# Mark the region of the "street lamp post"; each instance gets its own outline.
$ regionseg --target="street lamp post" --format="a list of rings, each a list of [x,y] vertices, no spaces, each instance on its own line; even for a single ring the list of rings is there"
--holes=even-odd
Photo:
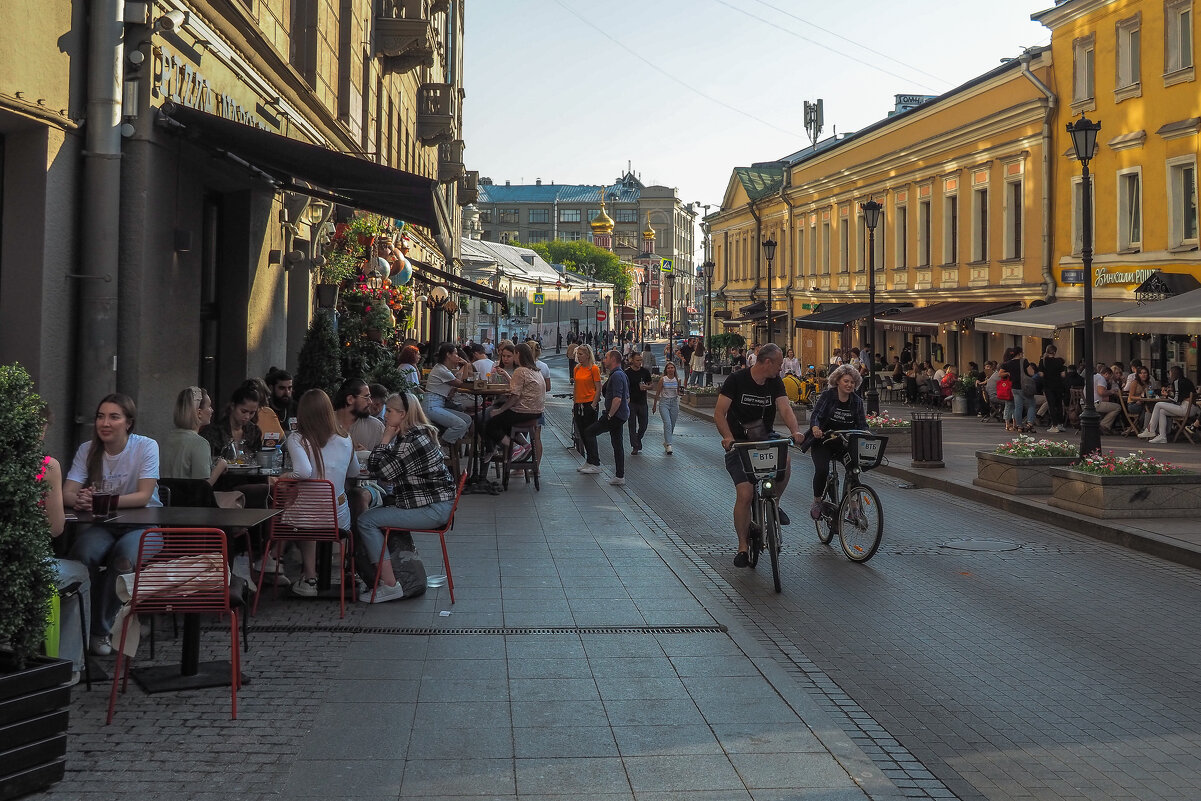
[[[500,317],[500,301],[493,301],[493,324],[495,341],[499,343],[500,337],[500,331],[499,327]],[[501,278],[505,274],[498,264],[495,276],[495,288],[499,293],[500,289]]]
[[[595,325],[595,337],[594,341],[598,346],[601,341],[601,327],[598,315],[602,303],[599,297],[593,301],[594,311],[592,318]],[[597,349],[599,352],[599,347]]]
[[[773,263],[777,245],[775,240],[770,238],[762,241],[762,247],[767,263],[767,297],[766,301],[767,343],[774,343],[772,312],[772,295]]]
[[[1080,119],[1066,125],[1066,130],[1072,138],[1076,155],[1082,166],[1081,205],[1082,258],[1084,277],[1084,360],[1088,385],[1085,389],[1080,418],[1081,441],[1080,452],[1083,456],[1101,450],[1099,414],[1096,412],[1092,377],[1095,371],[1094,356],[1094,340],[1092,250],[1092,196],[1089,163],[1095,155],[1097,146],[1097,136],[1101,126],[1099,122],[1093,122],[1082,114]]]
[[[699,270],[705,282],[705,295],[703,329],[703,339],[705,346],[705,369],[706,373],[705,382],[706,387],[712,385],[713,352],[711,346],[711,330],[712,308],[711,285],[715,264],[711,261],[706,261],[701,266]]]
[[[879,394],[875,384],[872,350],[876,347],[877,336],[876,331],[875,286],[875,232],[884,206],[870,197],[868,201],[861,205],[868,234],[868,265],[869,317],[870,347],[867,354],[868,372],[868,386],[865,396],[866,413],[871,414],[879,414]]]
[[[561,352],[562,339],[560,326],[561,322],[561,292],[563,285],[562,280],[557,280],[555,286],[557,291],[556,312],[556,355]]]
[[[640,304],[641,320],[639,341],[645,340],[646,336],[646,316],[647,294],[648,282],[645,277],[637,283],[639,283],[640,291]]]
[[[669,322],[668,329],[668,338],[673,350],[675,337],[674,326],[674,291],[675,277],[674,273],[668,273],[665,277],[668,299]]]

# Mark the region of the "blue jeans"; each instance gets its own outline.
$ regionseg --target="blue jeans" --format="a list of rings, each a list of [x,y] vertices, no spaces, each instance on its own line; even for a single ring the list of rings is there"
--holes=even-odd
[[[137,562],[139,545],[144,529],[129,531],[115,531],[97,525],[88,528],[77,537],[70,550],[69,558],[81,563],[88,569],[91,580],[91,622],[90,629],[92,636],[103,637],[110,633],[116,615],[121,605],[115,593],[116,578],[119,574],[132,572]],[[156,539],[147,542],[147,554],[151,555],[161,550],[161,540]],[[106,568],[102,576],[100,570],[101,566]]]
[[[665,445],[673,445],[673,440],[674,430],[679,413],[679,397],[674,398],[662,399],[658,402],[659,407],[659,411],[663,424]]]
[[[424,410],[431,421],[446,429],[442,438],[448,442],[457,442],[465,436],[471,423],[471,417],[464,413],[447,407],[445,397],[429,391],[425,396]]]
[[[54,558],[53,563],[56,575],[55,586],[60,590],[69,584],[80,583],[78,593],[82,601],[83,613],[82,622],[79,601],[74,598],[60,599],[60,624],[59,657],[71,660],[74,671],[81,672],[84,668],[84,649],[83,640],[86,640],[86,624],[82,640],[80,635],[81,623],[90,622],[91,594],[91,582],[88,568],[80,562]]]
[[[1033,398],[1028,398],[1019,392],[1014,392],[1014,410],[1013,417],[1015,424],[1020,424],[1025,416],[1025,423],[1032,426],[1035,422],[1037,407]]]
[[[395,506],[381,506],[370,509],[358,516],[356,550],[363,554],[374,565],[378,564],[381,551],[384,543],[383,528],[388,527],[409,530],[425,530],[438,528],[445,524],[449,518],[454,504],[454,500],[446,500],[415,508],[407,508]]]

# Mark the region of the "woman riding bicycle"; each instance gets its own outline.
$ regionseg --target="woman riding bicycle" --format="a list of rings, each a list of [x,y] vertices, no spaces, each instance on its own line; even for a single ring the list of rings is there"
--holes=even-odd
[[[837,440],[824,441],[823,437],[832,432],[851,430],[861,430],[867,428],[864,401],[856,392],[862,381],[859,371],[850,365],[842,365],[832,370],[828,378],[828,388],[818,397],[810,418],[810,432],[812,439],[807,439],[814,465],[813,489],[814,501],[810,514],[814,520],[820,519],[823,511],[823,502],[822,498],[829,473],[831,459],[842,455],[842,444]]]

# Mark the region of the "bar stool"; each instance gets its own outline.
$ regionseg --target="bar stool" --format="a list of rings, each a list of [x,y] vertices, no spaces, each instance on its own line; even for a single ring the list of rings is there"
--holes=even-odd
[[[542,451],[540,432],[541,427],[536,419],[512,424],[509,429],[508,443],[505,449],[502,476],[503,487],[507,490],[511,471],[518,470],[523,471],[527,485],[532,478],[536,491],[540,491],[540,475],[539,470]],[[513,454],[516,441],[515,434],[525,434],[532,447],[528,455],[519,460],[513,460]]]

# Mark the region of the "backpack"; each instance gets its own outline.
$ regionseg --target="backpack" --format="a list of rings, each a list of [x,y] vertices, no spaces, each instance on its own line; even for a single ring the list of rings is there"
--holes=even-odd
[[[1009,401],[1013,401],[1013,387],[1011,379],[999,379],[996,384],[996,396],[998,400]]]

